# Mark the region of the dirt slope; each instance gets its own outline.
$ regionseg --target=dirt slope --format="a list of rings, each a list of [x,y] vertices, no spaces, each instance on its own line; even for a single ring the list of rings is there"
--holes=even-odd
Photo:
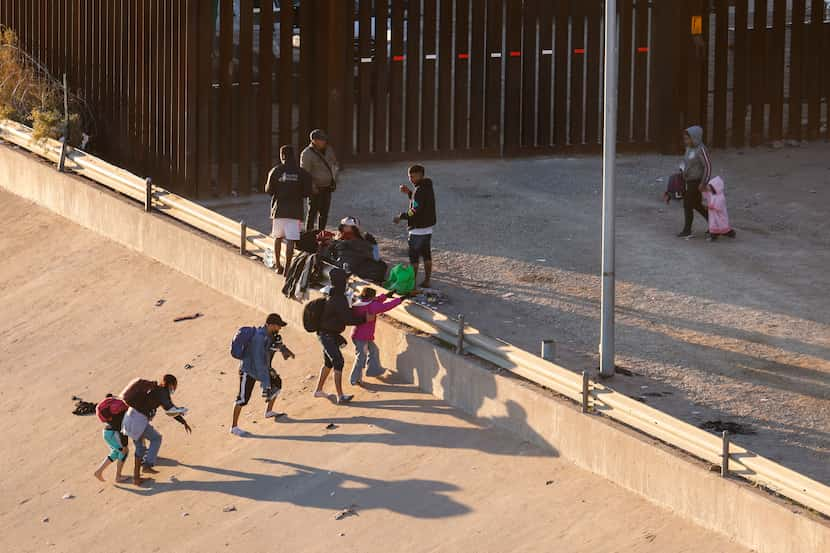
[[[341,408],[309,396],[319,356],[315,343],[297,329],[286,330],[286,342],[299,354],[296,360],[279,367],[287,389],[276,407],[289,415],[277,423],[264,421],[259,398],[243,414],[243,425],[256,436],[244,440],[227,434],[237,375],[226,348],[236,326],[261,320],[263,316],[175,272],[5,192],[0,192],[0,411],[3,415],[0,493],[0,552],[197,552],[422,551],[653,551],[738,552],[742,549],[558,458],[556,452],[543,450],[475,422],[413,387],[384,381],[358,393],[355,405]],[[191,408],[192,436],[161,414],[154,423],[164,435],[159,475],[142,488],[96,482],[91,472],[106,453],[96,418],[71,416],[73,394],[96,401],[137,375],[150,377],[170,371],[180,378],[176,401]],[[200,312],[204,317],[174,324],[173,318]],[[356,515],[335,521],[336,512],[351,507]]]

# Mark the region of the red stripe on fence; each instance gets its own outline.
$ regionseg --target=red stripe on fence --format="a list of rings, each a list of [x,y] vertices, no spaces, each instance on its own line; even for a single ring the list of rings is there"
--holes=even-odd
[[[510,51],[509,55],[511,56],[509,57],[519,57],[521,56],[521,52],[519,51]]]
[[[405,56],[403,55],[394,55],[393,57],[393,61],[403,61],[405,58]]]
[[[574,49],[574,54],[585,54],[585,49],[583,48],[578,48]]]

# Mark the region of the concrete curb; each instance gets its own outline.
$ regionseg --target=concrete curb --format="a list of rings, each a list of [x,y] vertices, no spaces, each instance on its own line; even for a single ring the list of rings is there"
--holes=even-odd
[[[741,481],[721,478],[698,462],[609,420],[580,413],[578,407],[517,379],[494,372],[431,341],[386,322],[380,322],[377,338],[386,366],[394,366],[405,379],[487,424],[518,434],[554,455],[559,455],[678,514],[760,552],[794,553],[830,551],[830,526],[827,521],[755,489]],[[52,166],[12,148],[0,147],[0,186],[122,244],[155,259],[243,303],[264,311],[278,311],[293,324],[300,324],[302,305],[280,295],[278,279],[266,268],[238,254],[237,250],[158,213],[145,214],[141,205],[80,177],[56,172]]]

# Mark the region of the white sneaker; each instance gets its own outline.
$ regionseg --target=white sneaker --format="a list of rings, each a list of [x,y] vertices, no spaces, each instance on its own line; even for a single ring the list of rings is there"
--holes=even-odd
[[[279,414],[278,412],[272,411],[268,410],[270,411],[266,411],[264,415],[265,418],[276,418]]]
[[[329,394],[328,394],[323,391],[315,391],[313,395],[316,398],[328,398],[330,397]]]
[[[245,437],[249,435],[249,433],[245,431],[240,428],[235,426],[230,429],[230,433],[236,436],[243,437]]]

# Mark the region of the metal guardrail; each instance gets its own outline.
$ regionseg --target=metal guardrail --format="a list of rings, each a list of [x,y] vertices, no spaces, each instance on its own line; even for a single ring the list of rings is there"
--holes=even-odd
[[[457,322],[441,314],[411,302],[406,302],[405,309],[386,313],[394,320],[453,345],[463,343],[464,352],[484,360],[577,402],[583,402],[583,381],[580,375],[505,342],[490,337],[465,324],[461,341]],[[611,389],[598,382],[589,382],[588,397],[592,410],[715,465],[723,465],[724,441],[718,437]],[[830,517],[830,487],[734,444],[728,444],[728,472]],[[152,186],[150,193],[152,210],[170,216],[235,247],[239,246],[244,235],[245,253],[262,258],[273,243],[268,236],[159,187]],[[144,179],[74,148],[68,148],[64,167],[143,204],[148,186]],[[61,152],[61,143],[55,140],[33,141],[30,128],[4,119],[0,124],[0,138],[57,163]]]

